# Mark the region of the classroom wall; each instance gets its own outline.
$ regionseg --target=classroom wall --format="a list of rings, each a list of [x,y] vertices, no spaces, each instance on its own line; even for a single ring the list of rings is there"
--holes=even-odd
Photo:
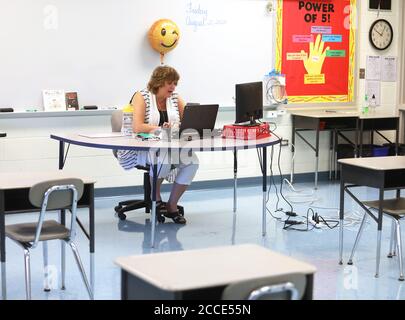
[[[388,12],[381,11],[378,18],[377,15],[377,11],[368,11],[368,1],[359,1],[359,28],[357,54],[357,60],[358,64],[357,69],[357,100],[360,106],[364,100],[365,92],[365,80],[359,80],[358,73],[359,68],[366,68],[366,59],[367,55],[398,56],[398,82],[381,82],[381,109],[389,111],[397,111],[398,109],[400,89],[400,78],[402,46],[403,39],[402,38],[403,31],[402,27],[403,11],[403,1],[399,0],[392,0],[392,10]],[[394,39],[392,45],[386,50],[382,52],[374,49],[369,42],[368,38],[369,34],[369,28],[374,21],[380,18],[388,20],[392,25],[394,29]]]
[[[61,117],[5,118],[0,113],[0,131],[8,132],[8,137],[0,140],[0,172],[41,170],[58,167],[58,143],[49,139],[49,133],[67,132],[104,132],[110,130],[109,113],[83,116],[65,115]],[[66,169],[75,170],[81,173],[95,177],[97,181],[96,188],[142,185],[142,174],[136,170],[127,173],[119,167],[110,150],[98,150],[72,146],[70,150],[70,156],[66,164]],[[357,47],[356,86],[357,100],[354,106],[360,107],[364,94],[364,80],[358,80],[358,69],[365,66],[365,58],[367,54],[377,54],[368,43],[368,30],[377,13],[367,11],[367,1],[359,1],[359,23]],[[233,157],[231,152],[199,153],[201,166],[196,178],[197,181],[227,179],[233,179]],[[383,54],[400,56],[401,47],[399,27],[401,26],[403,2],[398,0],[393,0],[393,11],[388,13],[381,13],[380,16],[389,19],[395,29],[395,38],[393,46]],[[260,176],[260,171],[255,150],[239,152],[239,177]],[[314,172],[314,152],[300,141],[296,147],[296,173]],[[399,83],[382,83],[382,98],[383,108],[394,111],[398,103]],[[269,119],[277,124],[277,133],[284,138],[291,141],[291,120],[289,114],[275,119]],[[320,171],[327,171],[329,155],[328,148],[329,138],[327,132],[321,135]],[[290,173],[291,155],[289,147],[282,147],[281,164],[284,175]],[[233,112],[225,109],[219,112],[217,127],[230,123],[234,120]],[[274,165],[275,174],[278,168]],[[308,137],[314,136],[311,132]],[[278,146],[275,150],[278,155]]]

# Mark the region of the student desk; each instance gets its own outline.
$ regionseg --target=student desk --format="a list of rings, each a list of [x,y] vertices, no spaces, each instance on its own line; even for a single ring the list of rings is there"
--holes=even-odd
[[[279,254],[257,245],[249,244],[219,247],[205,249],[169,252],[117,258],[115,262],[121,267],[121,300],[141,299],[168,300],[201,299],[220,300],[224,288],[231,283],[268,277],[285,275],[295,273],[301,273],[307,275],[307,285],[303,299],[312,299],[313,293],[313,276],[316,270],[312,265]]]
[[[317,188],[319,159],[319,137],[320,131],[331,131],[331,147],[329,169],[331,179],[331,169],[336,162],[336,150],[338,143],[338,135],[351,143],[342,133],[344,131],[355,131],[354,152],[354,156],[361,156],[363,149],[363,135],[365,131],[371,131],[371,145],[374,141],[374,131],[389,143],[392,142],[380,133],[380,131],[392,130],[396,132],[395,144],[396,146],[396,154],[398,154],[399,130],[399,116],[395,113],[378,111],[364,115],[355,110],[324,110],[320,111],[291,111],[292,121],[292,153],[295,149],[295,135],[299,137],[315,151],[315,188]],[[314,146],[301,135],[303,131],[316,131],[316,141]],[[293,180],[294,172],[294,161],[292,161],[291,180]],[[335,178],[337,171],[335,167]]]
[[[401,126],[400,130],[402,133],[402,143],[405,143],[405,107],[401,107],[403,108],[399,108],[400,118],[400,126]]]
[[[14,214],[30,212],[38,212],[41,210],[32,206],[28,197],[30,188],[34,185],[42,181],[75,177],[80,177],[85,183],[83,195],[78,204],[78,208],[89,208],[89,234],[84,228],[82,224],[78,221],[81,228],[89,240],[90,244],[90,279],[94,290],[94,260],[95,244],[94,211],[94,185],[95,181],[86,177],[58,170],[53,171],[35,172],[30,172],[0,173],[0,250],[1,258],[2,280],[2,293],[3,299],[6,299],[6,257],[5,234],[5,214]],[[65,210],[61,210],[61,223],[65,224]]]
[[[292,117],[292,151],[294,155],[296,147],[295,142],[295,137],[296,135],[302,139],[315,153],[315,188],[317,188],[318,182],[319,154],[319,139],[321,131],[331,131],[331,145],[335,144],[337,132],[349,130],[356,132],[355,153],[356,155],[358,124],[358,114],[357,110],[338,111],[326,110],[320,110],[318,111],[291,111],[290,113]],[[315,131],[316,134],[315,147],[300,133],[305,131]],[[331,176],[331,171],[334,161],[333,150],[335,150],[335,146],[332,146],[330,153],[330,160],[329,164],[330,168],[330,178]],[[291,172],[291,182],[293,182],[294,176],[294,160],[293,158]]]
[[[180,139],[169,141],[165,140],[153,141],[144,141],[135,138],[120,136],[104,138],[91,138],[79,135],[60,135],[52,134],[51,138],[59,141],[59,169],[63,168],[65,156],[65,143],[92,148],[132,150],[148,151],[153,165],[152,200],[151,247],[154,247],[155,241],[156,213],[156,194],[153,190],[155,190],[158,168],[158,163],[160,152],[163,151],[181,153],[193,151],[200,152],[225,151],[234,151],[234,211],[236,211],[236,184],[237,162],[237,154],[238,150],[254,149],[262,149],[262,153],[260,163],[263,177],[262,181],[263,191],[262,214],[262,231],[263,237],[266,233],[266,207],[267,185],[267,147],[280,143],[278,138],[273,137],[257,140],[242,140],[224,139],[220,137],[189,140]]]
[[[359,158],[355,159],[343,159],[339,160],[341,168],[340,193],[340,224],[339,247],[339,263],[343,264],[343,231],[344,209],[344,198],[345,192],[349,195],[378,223],[377,261],[379,261],[381,245],[381,236],[383,213],[382,208],[385,190],[397,190],[397,197],[400,197],[400,189],[405,188],[405,156],[393,156],[391,157]],[[377,217],[373,215],[353,193],[348,189],[362,186],[370,187],[379,189],[379,201],[380,205]]]
[[[363,149],[363,133],[370,130],[371,134],[370,144],[374,144],[374,132],[376,133],[389,143],[393,143],[379,132],[381,131],[396,131],[395,140],[395,154],[398,154],[399,133],[400,127],[400,117],[397,113],[387,112],[377,112],[375,113],[370,113],[366,115],[359,114],[359,136],[360,140],[358,150],[359,148],[359,156],[361,157]]]

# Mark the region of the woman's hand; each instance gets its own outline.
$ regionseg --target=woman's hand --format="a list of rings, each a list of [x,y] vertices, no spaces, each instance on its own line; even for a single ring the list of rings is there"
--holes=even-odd
[[[171,128],[171,124],[167,122],[164,122],[162,126],[162,128],[166,129]]]

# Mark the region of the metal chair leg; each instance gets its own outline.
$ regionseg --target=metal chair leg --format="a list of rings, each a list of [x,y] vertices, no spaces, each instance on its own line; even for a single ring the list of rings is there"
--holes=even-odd
[[[42,243],[43,247],[43,254],[44,272],[44,290],[45,292],[49,292],[50,290],[49,285],[48,262],[48,245],[47,241],[43,241]]]
[[[403,272],[402,248],[402,244],[401,229],[399,220],[395,220],[396,225],[396,229],[397,247],[399,264],[400,274],[399,279],[400,281],[404,281],[405,280]]]
[[[94,300],[94,298],[90,285],[86,276],[84,268],[81,261],[79,253],[76,246],[73,242],[69,242],[69,244],[72,250],[79,269],[84,283],[85,283],[88,293],[89,296],[91,300]]]
[[[30,265],[30,253],[28,249],[24,249],[24,255],[25,273],[25,278],[26,294],[26,298],[27,300],[31,300],[31,284]]]
[[[2,298],[3,300],[7,300],[6,280],[6,264],[5,262],[1,262],[1,288]]]
[[[398,240],[397,235],[397,234],[394,230],[394,236],[393,241],[394,245],[393,246],[393,250],[392,255],[395,256],[397,255],[396,248],[397,248],[397,244],[396,246]]]
[[[392,258],[394,256],[393,253],[393,247],[395,244],[395,222],[393,219],[391,226],[391,230],[390,243],[390,247],[389,252],[387,256],[388,258]]]
[[[353,263],[353,261],[352,261],[356,250],[360,239],[363,231],[364,229],[365,224],[369,214],[365,213],[358,232],[356,238],[351,254],[350,259],[349,257],[348,265],[352,265]]]
[[[381,244],[382,232],[380,229],[377,233],[377,248],[376,265],[376,270],[375,277],[378,278],[379,276],[380,259],[381,257]]]
[[[66,257],[65,242],[63,239],[61,242],[61,276],[62,278],[61,289],[64,290],[66,289],[65,284],[66,265]]]

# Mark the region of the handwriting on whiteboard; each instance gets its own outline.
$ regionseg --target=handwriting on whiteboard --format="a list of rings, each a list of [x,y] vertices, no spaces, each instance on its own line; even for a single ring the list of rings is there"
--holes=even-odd
[[[208,8],[203,6],[200,2],[189,1],[186,6],[186,25],[192,27],[194,32],[198,31],[198,28],[216,25],[224,25],[228,22],[224,19],[213,18],[210,14]]]

